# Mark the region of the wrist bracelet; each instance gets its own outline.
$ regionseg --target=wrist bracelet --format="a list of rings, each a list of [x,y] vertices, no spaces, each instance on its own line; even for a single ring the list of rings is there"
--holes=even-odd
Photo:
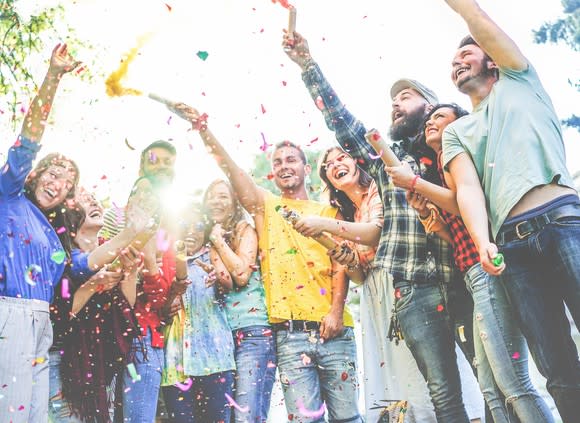
[[[415,188],[418,180],[420,179],[420,175],[415,175],[411,183],[410,191],[413,192],[415,192]]]

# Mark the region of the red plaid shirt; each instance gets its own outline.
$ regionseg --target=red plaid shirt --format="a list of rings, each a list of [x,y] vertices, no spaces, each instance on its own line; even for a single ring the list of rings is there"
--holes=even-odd
[[[448,227],[451,234],[454,259],[457,266],[461,272],[465,272],[474,265],[479,262],[479,253],[461,217],[441,209],[441,215]],[[442,151],[438,155],[438,169],[443,187],[448,188],[445,182],[441,159]]]

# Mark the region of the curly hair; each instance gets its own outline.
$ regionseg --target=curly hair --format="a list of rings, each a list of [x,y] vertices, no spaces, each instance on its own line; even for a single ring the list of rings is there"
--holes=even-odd
[[[39,161],[32,171],[27,176],[24,187],[27,198],[37,205],[36,199],[34,194],[40,178],[47,169],[52,165],[59,166],[64,168],[68,168],[67,164],[73,168],[74,172],[74,176],[73,185],[66,197],[67,199],[71,199],[75,197],[75,193],[80,177],[80,171],[77,165],[74,161],[59,153],[50,153]]]

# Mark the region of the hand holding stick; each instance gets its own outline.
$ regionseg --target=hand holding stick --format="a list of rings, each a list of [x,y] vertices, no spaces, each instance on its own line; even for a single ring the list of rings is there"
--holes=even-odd
[[[286,206],[276,205],[276,211],[289,223],[293,225],[300,219],[300,215],[296,211],[292,210]],[[311,237],[314,239],[326,248],[331,249],[335,248],[339,244],[334,239],[327,234],[323,232],[322,234]]]

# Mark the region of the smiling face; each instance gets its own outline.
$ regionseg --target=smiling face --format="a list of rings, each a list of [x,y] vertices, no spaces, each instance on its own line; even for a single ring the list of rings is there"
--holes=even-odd
[[[212,221],[223,225],[227,223],[235,213],[235,206],[233,197],[228,186],[223,182],[218,182],[209,188],[206,194],[204,207]]]
[[[141,162],[140,176],[148,177],[159,183],[169,183],[173,181],[174,175],[174,169],[176,156],[166,149],[158,147],[155,147],[148,150],[143,157],[142,164]]]
[[[322,165],[324,169],[325,175],[329,183],[335,188],[342,191],[351,186],[357,186],[359,177],[358,172],[358,168],[354,159],[348,154],[342,150],[337,148],[334,148],[327,153],[324,163]]]
[[[457,118],[453,109],[449,107],[441,107],[433,112],[431,116],[425,125],[425,137],[427,145],[437,153],[441,151],[442,139],[443,132],[447,125],[456,120]]]
[[[487,57],[482,49],[476,45],[472,44],[468,44],[459,48],[454,57],[452,63],[451,79],[460,92],[467,94],[471,91],[486,85],[490,79],[496,80],[497,65]]]
[[[201,249],[204,244],[205,238],[205,231],[206,227],[201,214],[197,212],[188,217],[187,221],[185,224],[185,230],[184,237],[186,248],[187,255],[192,255]]]
[[[86,216],[82,226],[83,229],[100,229],[104,224],[104,211],[102,206],[99,201],[97,201],[93,194],[82,188],[79,189],[75,198],[78,205],[83,208]]]
[[[64,160],[49,165],[39,176],[34,191],[34,196],[37,204],[42,211],[50,210],[62,203],[72,191],[77,177],[75,169],[71,162]]]
[[[310,173],[310,166],[304,162],[298,149],[292,146],[283,146],[276,149],[272,156],[272,170],[274,177],[274,181],[277,187],[284,193],[291,193],[304,188],[304,180],[306,175]]]
[[[427,100],[418,92],[411,88],[406,88],[397,93],[393,99],[392,106],[390,135],[393,140],[399,140],[410,137],[415,136],[418,132],[427,110],[428,104]]]

